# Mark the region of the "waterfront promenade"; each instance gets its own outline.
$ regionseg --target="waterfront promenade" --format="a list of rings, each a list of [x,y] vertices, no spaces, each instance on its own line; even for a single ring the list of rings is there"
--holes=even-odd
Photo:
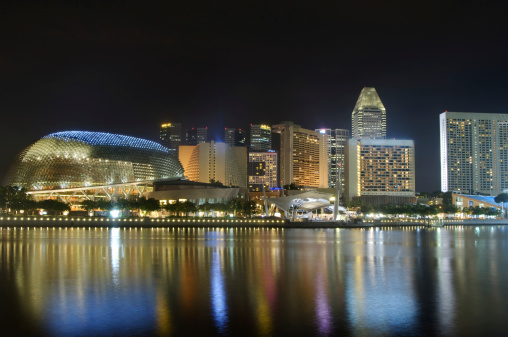
[[[508,219],[459,219],[438,221],[434,220],[429,221],[422,219],[396,220],[376,220],[360,222],[340,222],[320,221],[304,222],[298,221],[292,222],[286,219],[266,218],[253,218],[249,219],[241,218],[192,218],[188,217],[176,218],[118,218],[96,217],[62,217],[40,216],[0,216],[0,227],[122,227],[199,227],[203,228],[248,227],[287,228],[359,228],[393,226],[471,226],[494,225],[508,225]]]

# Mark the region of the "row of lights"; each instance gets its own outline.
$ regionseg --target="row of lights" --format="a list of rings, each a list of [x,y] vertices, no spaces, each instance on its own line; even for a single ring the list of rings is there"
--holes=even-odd
[[[215,220],[204,220],[199,219],[197,220],[175,219],[151,219],[150,222],[187,222],[191,223],[196,222],[211,223],[209,222],[216,223],[214,222],[221,223],[281,223],[285,221],[279,220],[254,220],[250,219],[244,220],[225,220],[221,219]],[[84,221],[82,222],[91,221],[104,221],[109,222],[110,220],[113,222],[133,222],[133,219],[125,219],[93,218],[65,218],[66,221]],[[39,218],[35,217],[31,218],[30,217],[24,218],[12,217],[3,218],[5,217],[0,217],[0,221],[9,220],[13,220],[28,221],[32,220],[35,221],[39,220],[42,221],[46,220],[47,221],[51,220],[56,221],[62,221],[63,218]],[[134,222],[144,222],[139,219],[134,219]]]

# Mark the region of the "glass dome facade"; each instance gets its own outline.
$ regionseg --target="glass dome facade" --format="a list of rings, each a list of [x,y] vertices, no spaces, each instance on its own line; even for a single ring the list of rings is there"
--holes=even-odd
[[[15,160],[6,178],[6,184],[24,187],[29,190],[38,190],[76,188],[125,183],[140,181],[148,181],[183,177],[183,169],[174,152],[155,142],[128,136],[97,132],[75,131],[53,133],[46,136],[24,149]]]

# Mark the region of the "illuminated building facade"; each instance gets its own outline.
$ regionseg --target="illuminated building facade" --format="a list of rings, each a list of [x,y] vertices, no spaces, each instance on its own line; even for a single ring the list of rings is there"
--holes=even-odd
[[[340,193],[343,193],[345,188],[344,179],[345,176],[344,171],[345,149],[349,136],[349,130],[341,129],[316,129],[315,131],[324,136],[323,145],[326,147],[321,151],[324,156],[320,163],[326,165],[324,168],[328,170],[328,177],[327,186],[331,188],[335,188],[338,177],[340,176]]]
[[[85,190],[101,190],[109,200],[113,194],[126,195],[132,192],[140,195],[144,192],[146,183],[155,180],[179,178],[183,178],[183,168],[170,150],[157,143],[143,139],[120,135],[98,132],[74,131],[54,133],[46,136],[24,149],[16,158],[6,178],[5,184],[23,187],[30,191],[46,191],[57,194],[53,191],[62,190],[73,191],[66,194],[65,198],[78,194],[83,197]],[[96,191],[92,196],[100,192]]]
[[[415,188],[414,144],[412,140],[356,139],[352,138],[348,143],[346,150],[346,197],[349,201],[355,198],[360,198],[368,203],[375,204],[387,203],[398,204],[416,201]]]
[[[326,137],[318,132],[306,129],[289,121],[286,121],[272,127],[273,132],[280,133],[280,178],[282,181],[282,185],[287,185],[293,183],[298,186],[319,187],[328,187],[322,185],[328,181],[328,169],[320,169],[320,152],[324,151],[327,147],[322,144],[325,142]],[[325,157],[322,152],[321,157]]]
[[[176,150],[176,155],[178,152],[178,147],[182,144],[183,136],[182,131],[182,127],[181,123],[162,123],[160,129],[160,140],[161,144],[169,149]]]
[[[251,123],[250,128],[251,128],[250,133],[250,146],[251,150],[256,151],[267,151],[272,149],[271,140],[272,140],[271,133],[272,135],[271,126],[262,124],[252,125]]]
[[[362,90],[352,113],[352,137],[359,139],[386,139],[386,110],[374,87],[364,87]]]
[[[441,176],[441,188],[443,192],[453,191],[460,193],[474,193],[478,192],[489,195],[496,195],[508,191],[508,114],[467,113],[457,112],[445,112],[440,115]]]
[[[187,130],[186,135],[186,144],[184,145],[195,145],[208,142],[208,132],[207,127],[201,128],[193,128],[189,130]]]
[[[230,146],[245,146],[246,144],[245,134],[243,130],[241,129],[229,128],[225,128],[224,135],[224,143]]]
[[[183,166],[185,175],[189,180],[199,182],[208,183],[212,180],[220,182],[227,186],[231,186],[246,187],[247,179],[247,147],[233,147],[224,143],[212,142],[206,143],[202,143],[195,146],[187,146],[189,145],[180,146],[179,159]]]
[[[250,152],[248,155],[248,166],[247,170],[248,178],[248,186],[249,190],[254,192],[263,191],[263,186],[270,188],[274,188],[279,187],[278,180],[278,153],[270,149],[270,151],[260,152]]]

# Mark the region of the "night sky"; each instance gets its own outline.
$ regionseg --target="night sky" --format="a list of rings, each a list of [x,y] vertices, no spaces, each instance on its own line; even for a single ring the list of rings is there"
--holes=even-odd
[[[387,110],[387,133],[390,138],[415,140],[417,191],[434,191],[440,189],[439,134],[438,115],[444,111],[507,113],[508,33],[504,8],[493,1],[376,1],[344,2],[200,1],[73,1],[14,2],[0,7],[0,109],[1,115],[0,178],[4,174],[15,155],[32,142],[49,133],[67,130],[104,131],[157,140],[160,122],[181,122],[187,127],[209,126],[211,138],[220,139],[224,127],[248,128],[249,123],[276,123],[289,119],[306,128],[351,128],[351,112],[363,86],[375,87]]]

